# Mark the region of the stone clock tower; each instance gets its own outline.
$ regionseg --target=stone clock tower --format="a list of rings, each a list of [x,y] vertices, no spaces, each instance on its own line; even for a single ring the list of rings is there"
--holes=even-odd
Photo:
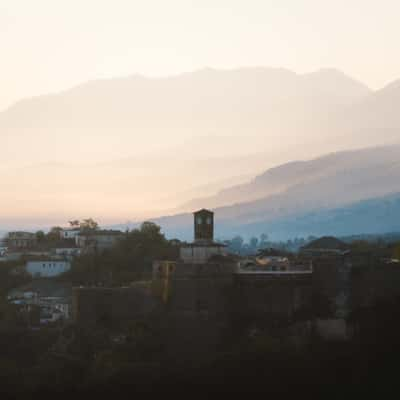
[[[204,209],[202,209],[194,213],[194,239],[195,243],[212,243],[214,238],[214,212]]]

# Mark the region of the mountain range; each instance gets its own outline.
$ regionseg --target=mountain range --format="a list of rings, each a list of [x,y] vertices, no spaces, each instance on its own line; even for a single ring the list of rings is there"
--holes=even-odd
[[[288,212],[305,212],[311,208],[336,207],[395,191],[396,166],[381,178],[379,164],[387,158],[378,154],[392,152],[396,158],[400,139],[400,114],[397,110],[400,98],[400,81],[392,83],[381,90],[373,91],[362,83],[334,69],[325,69],[302,75],[288,70],[259,67],[230,70],[206,69],[165,78],[148,78],[138,75],[122,78],[88,82],[63,92],[22,100],[0,113],[0,139],[1,143],[0,176],[2,195],[0,199],[0,222],[32,219],[49,224],[90,215],[104,223],[180,214],[205,206],[217,209],[221,219],[235,218],[241,224],[253,223],[263,216],[270,218],[285,217]],[[378,146],[382,149],[360,150],[355,149]]]
[[[263,152],[272,154],[278,149],[292,152],[295,145],[299,142],[322,149],[327,140],[332,140],[342,133],[337,131],[333,133],[326,129],[326,124],[345,114],[349,107],[362,107],[362,103],[373,94],[365,85],[335,70],[324,70],[302,75],[283,69],[261,68],[244,68],[236,70],[223,70],[205,69],[172,77],[153,79],[138,76],[89,82],[60,93],[40,96],[20,101],[0,114],[0,128],[3,151],[2,163],[49,161],[99,161],[162,153],[172,151],[192,156],[225,156]],[[386,104],[386,97],[382,94],[381,104]]]
[[[400,146],[396,145],[333,153],[312,160],[292,162],[269,169],[249,182],[226,189],[211,197],[194,200],[190,203],[193,210],[202,207],[214,208],[216,218],[216,235],[226,238],[236,234],[247,236],[266,233],[277,239],[288,238],[301,234],[306,236],[324,233],[347,235],[359,233],[382,233],[383,226],[400,228],[400,221],[397,217],[400,195]],[[187,239],[192,237],[192,217],[190,213],[183,213],[177,215],[156,219],[168,235]],[[379,219],[373,209],[375,206],[387,214],[385,219]],[[387,209],[388,199],[394,199],[396,207]],[[217,203],[231,202],[233,204],[214,207]],[[360,210],[365,214],[359,215]]]

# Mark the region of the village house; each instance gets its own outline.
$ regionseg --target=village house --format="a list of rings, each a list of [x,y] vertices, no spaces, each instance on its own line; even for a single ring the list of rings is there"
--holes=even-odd
[[[12,249],[28,249],[34,247],[37,242],[35,233],[20,231],[15,231],[13,232],[9,232],[5,240],[7,244],[8,247]]]
[[[77,246],[81,248],[85,252],[98,251],[102,251],[110,248],[114,246],[119,240],[123,238],[124,234],[123,232],[116,230],[97,230],[93,231],[82,232],[79,236],[76,237],[76,242]]]
[[[60,232],[60,238],[64,240],[76,240],[76,239],[80,234],[80,228],[69,228],[67,229],[62,229]]]
[[[32,277],[36,278],[43,277],[49,278],[58,276],[70,270],[71,266],[70,261],[58,260],[42,260],[38,261],[27,261],[25,269],[27,273],[29,273]]]
[[[46,324],[50,322],[54,322],[61,319],[68,320],[71,315],[71,286],[68,284],[46,279],[38,279],[29,283],[9,291],[7,298],[9,303],[20,306],[21,312],[32,312],[37,309],[37,319],[35,322],[39,324]]]

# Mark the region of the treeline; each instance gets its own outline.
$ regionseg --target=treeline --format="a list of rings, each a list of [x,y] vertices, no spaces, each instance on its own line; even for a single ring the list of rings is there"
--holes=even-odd
[[[296,253],[304,246],[319,238],[312,235],[305,237],[297,237],[284,241],[277,241],[269,240],[267,234],[263,234],[259,237],[251,237],[247,242],[243,237],[238,235],[229,240],[219,241],[227,245],[228,250],[236,254],[244,256],[253,255],[261,252],[266,249],[272,249],[279,250],[283,252]],[[361,249],[368,249],[372,251],[385,248],[390,249],[396,248],[400,242],[400,233],[387,233],[382,235],[376,234],[363,234],[339,237],[337,238],[347,244],[352,248],[356,250]],[[396,254],[400,255],[400,250],[395,250]]]
[[[273,249],[280,250],[286,252],[297,252],[301,247],[306,245],[317,238],[313,236],[310,236],[306,238],[296,238],[285,241],[273,241],[269,239],[267,234],[263,234],[258,237],[252,237],[246,242],[241,235],[236,236],[229,240],[222,241],[226,246],[227,244],[227,249],[231,252],[242,256],[253,255],[265,249]]]
[[[144,222],[140,228],[125,232],[123,236],[112,248],[97,252],[91,252],[82,255],[74,260],[71,270],[63,277],[70,279],[74,285],[98,285],[119,286],[137,280],[144,279],[148,279],[151,275],[152,262],[157,259],[176,260],[179,255],[179,248],[176,241],[170,241],[166,239],[159,226],[151,222]]]
[[[340,241],[341,240],[345,242],[350,243],[357,241],[361,241],[365,242],[381,244],[392,244],[400,241],[400,232],[390,232],[383,234],[362,234],[340,237]]]

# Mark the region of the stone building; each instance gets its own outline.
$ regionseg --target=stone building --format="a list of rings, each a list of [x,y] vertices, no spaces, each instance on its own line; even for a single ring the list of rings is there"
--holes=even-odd
[[[171,352],[171,358],[179,354],[180,359],[191,358],[195,353],[197,357],[213,353],[223,340],[223,334],[229,326],[229,315],[231,308],[231,295],[233,287],[233,274],[237,268],[236,263],[226,258],[225,246],[214,242],[214,220],[212,211],[204,209],[194,213],[194,242],[182,245],[180,249],[180,258],[177,262],[165,261],[156,261],[153,265],[153,291],[164,302],[165,312],[165,336],[167,347]]]
[[[352,258],[351,289],[351,301],[352,309],[356,310],[362,308],[371,306],[378,301],[394,299],[400,296],[400,263],[396,260],[382,258],[367,252],[356,252]]]
[[[165,306],[165,327],[167,346],[174,355],[178,354],[181,359],[211,355],[223,347],[233,334],[231,322],[244,316],[256,319],[270,319],[275,316],[288,321],[300,310],[310,304],[312,288],[312,269],[276,271],[262,266],[257,270],[241,267],[239,260],[227,254],[224,246],[215,243],[213,239],[213,212],[204,209],[194,213],[194,242],[181,247],[179,260],[175,262],[169,261],[158,261],[153,263],[153,290],[155,295],[162,300]]]
[[[16,232],[9,232],[5,240],[7,244],[8,247],[12,249],[28,249],[33,248],[36,244],[37,242],[35,233],[19,231],[14,231]]]
[[[322,237],[310,243],[302,248],[300,253],[302,258],[311,262],[313,271],[312,278],[314,301],[319,303],[321,307],[320,313],[333,318],[346,318],[351,310],[351,274],[352,268],[351,253],[347,245],[341,241],[333,237]]]
[[[304,250],[295,261],[281,256],[268,256],[253,260],[251,264],[237,256],[227,254],[225,246],[214,241],[214,217],[211,211],[204,209],[194,213],[194,242],[181,245],[179,260],[154,260],[151,285],[147,288],[75,288],[73,296],[73,317],[76,323],[87,324],[107,323],[114,324],[123,321],[157,315],[168,355],[173,360],[190,360],[217,354],[234,335],[237,326],[254,328],[261,325],[267,330],[278,326],[282,333],[299,323],[309,327],[316,318],[321,332],[333,338],[344,337],[345,319],[351,309],[352,269],[348,251],[335,240],[321,240]],[[328,308],[326,316],[313,315],[317,298],[327,299]]]
[[[77,246],[82,249],[82,252],[100,252],[110,248],[114,246],[118,241],[124,237],[124,233],[120,231],[116,230],[96,230],[94,231],[82,232],[75,238]]]
[[[205,209],[202,209],[194,213],[194,243],[183,244],[180,249],[180,260],[189,264],[202,264],[207,262],[212,256],[217,255],[226,256],[225,245],[214,242],[214,217],[213,212]]]

